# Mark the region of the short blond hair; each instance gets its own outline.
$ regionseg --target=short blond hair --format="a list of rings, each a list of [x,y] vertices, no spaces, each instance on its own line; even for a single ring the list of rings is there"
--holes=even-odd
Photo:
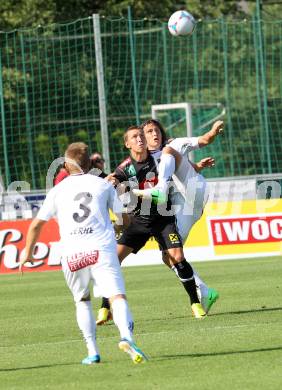
[[[89,171],[90,163],[90,159],[88,149],[88,145],[82,142],[75,142],[77,143],[73,143],[68,146],[65,152],[65,158],[69,159],[74,160],[74,162],[78,164],[81,169],[85,172]]]

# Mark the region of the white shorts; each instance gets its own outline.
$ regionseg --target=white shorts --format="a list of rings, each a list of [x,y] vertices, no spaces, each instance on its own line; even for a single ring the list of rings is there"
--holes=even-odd
[[[73,295],[75,303],[86,297],[90,294],[89,286],[91,281],[93,281],[93,291],[95,297],[104,297],[108,298],[120,294],[125,294],[125,287],[120,265],[116,252],[98,251],[98,256],[96,264],[88,265],[83,268],[71,271],[66,255],[62,257],[62,268],[66,282]]]
[[[188,236],[191,229],[196,222],[201,218],[208,196],[206,191],[206,187],[203,188],[205,189],[196,191],[193,202],[190,201],[190,199],[186,200],[180,192],[174,193],[172,197],[172,202],[176,207],[176,211],[175,215],[177,223],[177,227],[184,244]]]

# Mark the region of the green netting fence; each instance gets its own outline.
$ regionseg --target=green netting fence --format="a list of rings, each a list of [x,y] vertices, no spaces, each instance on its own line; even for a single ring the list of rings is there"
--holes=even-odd
[[[122,136],[125,128],[151,117],[151,106],[156,104],[192,102],[193,134],[198,135],[207,130],[210,122],[219,114],[219,105],[225,109],[226,133],[212,145],[197,152],[195,158],[211,155],[217,159],[216,169],[206,171],[207,176],[214,177],[275,173],[282,172],[282,139],[280,131],[282,94],[282,21],[265,21],[254,19],[246,21],[234,21],[220,20],[199,22],[193,35],[189,37],[174,37],[169,34],[166,24],[157,20],[110,20],[102,18],[100,22],[111,170],[120,162],[127,153],[123,146]],[[102,149],[93,21],[92,17],[69,23],[0,33],[0,79],[1,137],[0,172],[6,185],[15,180],[27,180],[34,189],[44,188],[46,172],[51,162],[62,154],[67,144],[76,141],[85,141],[93,151]],[[185,119],[182,111],[174,110],[161,116],[171,136],[185,135]]]

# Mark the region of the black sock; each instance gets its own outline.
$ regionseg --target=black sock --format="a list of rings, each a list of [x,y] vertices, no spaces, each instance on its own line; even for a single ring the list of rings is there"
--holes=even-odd
[[[188,281],[182,282],[183,285],[185,289],[188,294],[190,299],[191,305],[195,303],[200,303],[197,293],[194,277],[193,279]]]
[[[110,310],[110,306],[109,299],[104,297],[102,297],[102,301],[101,308],[105,308]]]
[[[174,265],[173,269],[183,285],[190,298],[191,304],[191,305],[195,303],[199,303],[199,299],[197,293],[195,281],[193,274],[193,270],[190,264],[189,264],[185,259],[180,262]]]

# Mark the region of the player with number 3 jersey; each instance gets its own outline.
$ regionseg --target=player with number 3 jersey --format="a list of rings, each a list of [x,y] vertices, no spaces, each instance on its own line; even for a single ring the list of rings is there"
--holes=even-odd
[[[143,361],[147,358],[134,343],[133,336],[133,319],[126,300],[124,283],[117,254],[114,230],[109,215],[109,208],[113,210],[124,222],[128,223],[126,215],[122,214],[122,205],[117,196],[115,189],[111,184],[100,178],[87,173],[90,167],[90,162],[87,145],[82,142],[69,145],[65,153],[66,169],[70,175],[55,187],[50,190],[37,216],[30,225],[26,242],[25,254],[20,263],[21,270],[25,262],[33,260],[33,251],[41,229],[50,218],[57,218],[61,237],[60,244],[62,267],[67,284],[71,291],[76,305],[76,314],[78,325],[85,339],[88,351],[88,356],[82,360],[82,364],[95,364],[100,362],[100,355],[96,340],[96,325],[91,305],[89,285],[93,280],[95,296],[104,296],[109,298],[112,308],[114,321],[119,330],[121,338],[119,348],[130,355],[135,364]]]

